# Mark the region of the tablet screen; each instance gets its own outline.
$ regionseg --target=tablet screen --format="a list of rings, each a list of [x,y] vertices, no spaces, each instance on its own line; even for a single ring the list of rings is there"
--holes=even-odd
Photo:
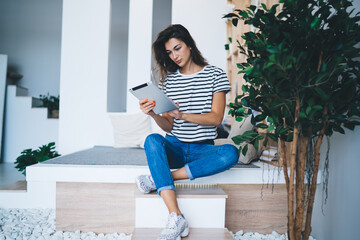
[[[153,110],[154,114],[159,114],[177,109],[178,109],[178,107],[172,100],[167,97],[165,93],[161,91],[158,87],[151,82],[149,82],[134,87],[128,90],[132,93],[132,94],[140,100],[143,99],[148,99],[148,101],[155,101],[155,106]]]

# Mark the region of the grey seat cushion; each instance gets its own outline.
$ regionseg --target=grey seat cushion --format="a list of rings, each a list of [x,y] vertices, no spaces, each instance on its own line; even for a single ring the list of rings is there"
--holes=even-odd
[[[130,165],[147,166],[146,156],[144,149],[140,148],[116,148],[108,146],[95,146],[93,148],[69,154],[65,155],[43,162],[45,164],[62,164],[85,165]]]
[[[116,148],[108,146],[95,146],[93,148],[69,154],[65,155],[52,159],[45,161],[40,164],[56,164],[89,165],[123,165],[148,166],[144,149],[140,148]],[[240,163],[234,167],[237,168],[258,168],[254,165],[245,165]]]

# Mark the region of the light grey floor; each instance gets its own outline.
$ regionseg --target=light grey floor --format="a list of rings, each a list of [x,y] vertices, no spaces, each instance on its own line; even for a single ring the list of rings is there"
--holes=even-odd
[[[25,180],[25,176],[18,171],[15,167],[15,164],[13,163],[0,163],[0,187],[13,183],[20,180]]]

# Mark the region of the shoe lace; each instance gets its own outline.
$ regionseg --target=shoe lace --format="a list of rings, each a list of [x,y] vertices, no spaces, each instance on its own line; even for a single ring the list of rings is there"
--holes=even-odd
[[[175,215],[171,214],[168,218],[167,225],[166,223],[166,228],[171,229],[172,229],[176,228],[177,220],[177,215]]]

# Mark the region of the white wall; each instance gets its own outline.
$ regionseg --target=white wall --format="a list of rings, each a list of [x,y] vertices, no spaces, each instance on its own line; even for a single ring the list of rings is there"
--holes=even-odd
[[[107,100],[108,98],[107,108],[108,112],[126,112],[127,82],[128,43],[129,23],[129,4],[130,0],[111,0],[111,15],[110,46],[108,87],[108,93]]]
[[[61,97],[60,110],[59,150],[62,154],[66,154],[91,147],[95,145],[113,145],[113,137],[112,128],[107,111],[107,90],[109,47],[110,0],[64,0],[63,11],[63,17],[60,92]],[[209,1],[184,1],[174,0],[172,8],[172,22],[184,24],[190,30],[198,44],[199,48],[210,63],[225,69],[225,57],[224,44],[226,37],[226,26],[222,16],[225,12],[226,1],[213,0]],[[127,84],[129,88],[150,80],[151,57],[153,0],[130,0],[129,24]],[[127,92],[127,112],[139,112],[138,100]]]
[[[224,45],[226,41],[226,27],[225,20],[221,17],[228,12],[226,12],[226,0],[173,0],[172,9],[172,24],[181,24],[187,28],[194,39],[200,51],[210,64],[217,66],[225,70],[226,68],[226,52],[224,48]]]
[[[337,133],[330,138],[330,155],[329,170],[328,199],[326,205],[322,205],[323,197],[323,184],[319,185],[316,193],[312,221],[312,234],[318,240],[358,239],[359,239],[360,193],[359,183],[360,179],[359,168],[360,170],[360,126],[357,126],[353,131],[345,130],[345,135]],[[353,15],[360,11],[360,1],[353,0],[353,5],[350,9],[355,8]],[[321,150],[321,164],[323,167],[326,151],[326,143],[324,143]]]
[[[360,127],[356,127],[354,131],[346,130],[345,136],[337,133],[330,138],[331,149],[330,150],[329,178],[328,191],[329,194],[327,204],[323,206],[325,216],[322,212],[322,190],[323,184],[320,184],[317,189],[314,206],[312,222],[312,235],[318,240],[359,239],[358,234],[360,210],[359,204],[360,202],[360,193],[359,188],[360,176],[359,172],[360,166]],[[323,143],[321,154],[322,160],[325,158],[326,150],[326,142]]]
[[[56,143],[56,150],[58,151],[57,145],[58,141],[58,133],[59,119],[47,119],[47,108],[32,108],[32,98],[28,96],[16,96],[16,90],[26,93],[26,89],[18,89],[14,86],[7,86],[6,103],[6,112],[4,124],[4,141],[3,162],[15,162],[16,158],[20,155],[23,150],[31,148],[34,150],[41,146],[52,142]]]
[[[130,0],[129,32],[128,67],[128,89],[150,80],[151,72],[151,60],[152,20],[153,0]],[[127,90],[127,103],[126,112],[135,112],[139,111],[139,107],[138,100]]]
[[[60,66],[61,30],[62,0],[15,0],[0,0],[0,54],[4,54],[8,55],[8,60],[9,68],[16,71],[24,76],[19,82],[21,86],[29,89],[29,95],[37,97],[41,94],[47,94],[48,92],[52,95],[59,95]]]
[[[2,161],[2,154],[3,134],[3,126],[5,114],[3,113],[5,113],[4,108],[5,110],[5,99],[6,85],[7,65],[8,59],[7,55],[1,55],[0,53],[0,128],[0,138],[1,136],[0,143],[0,164]]]
[[[152,43],[155,41],[159,33],[171,24],[172,18],[171,14],[172,12],[172,0],[153,0],[153,5],[152,22],[153,20],[152,27]],[[156,69],[156,62],[153,56],[151,59],[151,67],[152,69]],[[154,76],[155,80],[159,78],[157,72],[158,71],[153,71]]]
[[[110,120],[107,114],[107,93],[108,73],[110,14],[110,0],[63,0],[63,7],[62,43],[61,60],[60,93],[61,97],[60,104],[59,145],[59,152],[64,154],[84,149],[89,148],[95,145],[113,145],[112,129]]]

